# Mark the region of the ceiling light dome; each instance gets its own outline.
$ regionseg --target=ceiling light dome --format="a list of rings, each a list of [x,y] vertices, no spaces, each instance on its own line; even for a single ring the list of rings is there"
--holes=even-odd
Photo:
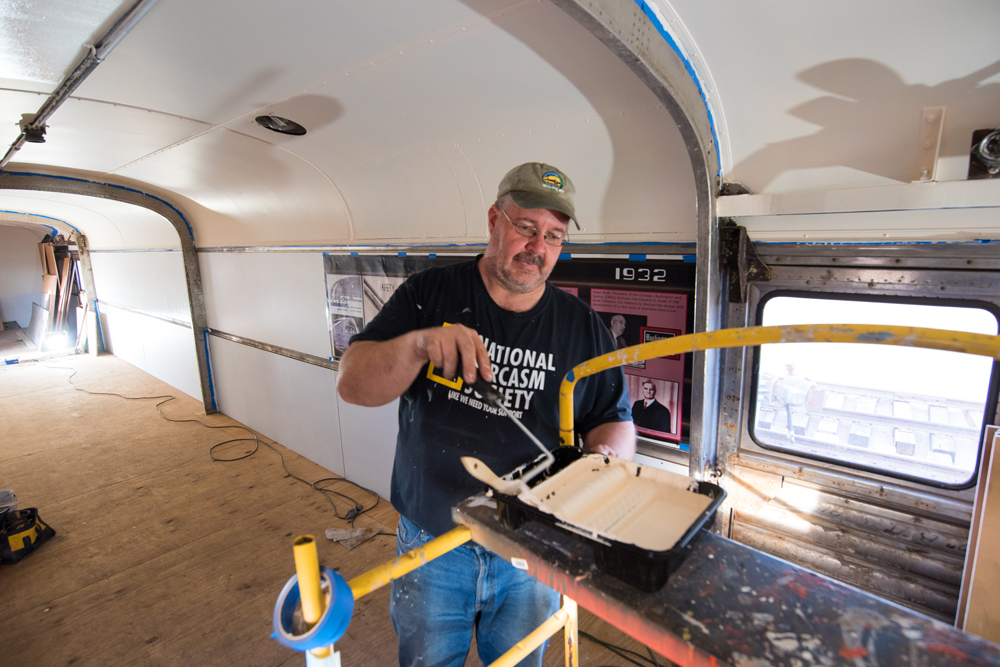
[[[283,134],[299,136],[306,134],[306,129],[299,124],[289,119],[274,115],[263,115],[255,118],[255,122],[262,127]]]

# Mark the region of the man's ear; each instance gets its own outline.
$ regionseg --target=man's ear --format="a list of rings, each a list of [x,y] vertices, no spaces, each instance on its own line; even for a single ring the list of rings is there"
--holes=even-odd
[[[500,214],[498,209],[495,204],[490,206],[488,210],[488,233],[492,236],[497,220]]]

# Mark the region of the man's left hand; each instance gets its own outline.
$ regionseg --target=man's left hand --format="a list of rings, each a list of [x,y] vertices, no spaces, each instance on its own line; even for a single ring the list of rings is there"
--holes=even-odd
[[[602,424],[589,431],[583,435],[584,450],[612,456],[629,461],[633,460],[636,452],[636,435],[633,423],[629,422],[610,422]]]

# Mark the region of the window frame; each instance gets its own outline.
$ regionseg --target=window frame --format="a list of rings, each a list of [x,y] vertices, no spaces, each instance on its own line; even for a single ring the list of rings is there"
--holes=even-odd
[[[1000,361],[994,360],[989,383],[982,423],[979,433],[974,468],[965,482],[952,484],[849,461],[817,455],[762,442],[755,433],[761,350],[759,346],[749,351],[750,374],[749,400],[744,423],[745,432],[752,444],[765,451],[805,461],[907,482],[925,487],[959,491],[975,487],[979,481],[983,442],[987,426],[996,423],[1000,393]],[[774,298],[786,297],[858,301],[951,307],[974,308],[985,310],[996,318],[1000,333],[1000,304],[982,300],[970,295],[954,297],[906,296],[895,294],[816,290],[807,287],[799,288],[782,285],[769,289],[765,288],[758,291],[747,312],[752,325],[760,327],[765,305]]]

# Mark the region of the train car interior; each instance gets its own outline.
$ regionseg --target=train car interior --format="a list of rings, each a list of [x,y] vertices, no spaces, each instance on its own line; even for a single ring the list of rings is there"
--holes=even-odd
[[[1000,583],[1000,416],[1000,5],[979,0],[954,3],[641,0],[238,1],[234,0],[0,0],[0,529],[0,665],[298,665],[308,658],[277,633],[281,588],[294,573],[293,539],[314,534],[321,564],[349,581],[396,557],[397,510],[388,502],[401,406],[352,406],[336,392],[342,355],[412,273],[473,259],[486,250],[496,188],[510,169],[527,161],[556,166],[573,180],[577,212],[548,281],[591,306],[620,350],[716,335],[668,353],[620,360],[637,433],[633,487],[641,470],[721,492],[708,517],[654,591],[606,577],[599,545],[579,557],[574,529],[517,527],[494,497],[454,511],[473,539],[579,603],[580,642],[550,642],[545,665],[877,665],[1000,664],[1000,604],[990,597]],[[336,644],[344,665],[396,664],[396,641],[384,588],[356,601]],[[515,416],[544,385],[545,356],[497,348],[495,388]],[[849,325],[805,342],[753,344],[730,330],[779,326],[811,336],[826,325]],[[939,344],[924,344],[922,330],[940,330]]]

